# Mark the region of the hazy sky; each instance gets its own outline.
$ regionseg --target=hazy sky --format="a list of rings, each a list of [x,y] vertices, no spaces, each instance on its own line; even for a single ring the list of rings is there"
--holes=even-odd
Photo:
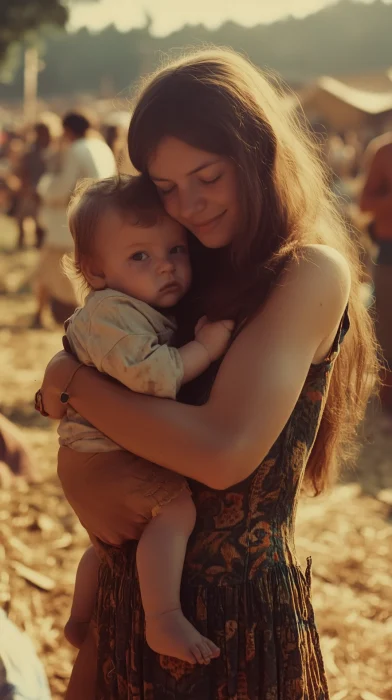
[[[94,30],[99,30],[113,22],[121,31],[142,25],[147,11],[154,19],[153,33],[161,36],[181,27],[186,23],[193,24],[203,23],[210,28],[217,27],[225,20],[230,19],[248,27],[258,23],[268,23],[291,14],[299,17],[316,11],[326,5],[334,4],[337,0],[101,0],[97,3],[81,1],[73,6],[69,28],[76,29],[85,25]],[[360,0],[365,3],[373,0]]]

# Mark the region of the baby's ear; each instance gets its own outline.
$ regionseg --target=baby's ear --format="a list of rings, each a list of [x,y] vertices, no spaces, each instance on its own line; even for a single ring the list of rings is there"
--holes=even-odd
[[[81,270],[87,282],[93,290],[97,290],[106,289],[106,281],[105,276],[101,269],[96,261],[82,261],[81,264]]]

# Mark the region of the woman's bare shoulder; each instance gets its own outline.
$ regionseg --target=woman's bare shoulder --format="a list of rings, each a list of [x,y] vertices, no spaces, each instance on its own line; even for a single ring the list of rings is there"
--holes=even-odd
[[[302,256],[288,267],[287,274],[287,281],[300,287],[305,294],[315,292],[321,303],[324,298],[333,312],[333,306],[339,314],[342,305],[346,305],[349,297],[351,286],[351,272],[349,263],[342,253],[330,246],[321,244],[310,244],[305,247]]]
[[[304,259],[323,266],[324,267],[328,266],[328,267],[339,269],[350,277],[350,270],[348,262],[342,253],[340,253],[337,249],[325,244],[309,244],[304,247]]]
[[[266,302],[260,309],[254,320],[255,327],[269,328],[271,333],[282,329],[282,336],[291,332],[295,335],[300,328],[304,338],[308,336],[310,344],[318,339],[316,347],[333,332],[340,320],[348,301],[351,287],[351,276],[349,264],[341,253],[330,246],[314,244],[306,246],[302,255],[290,262],[285,271]]]

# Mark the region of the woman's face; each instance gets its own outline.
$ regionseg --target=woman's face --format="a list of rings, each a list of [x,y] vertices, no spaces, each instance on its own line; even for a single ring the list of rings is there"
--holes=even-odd
[[[167,213],[194,234],[203,245],[209,248],[220,248],[230,244],[239,228],[240,218],[240,211],[236,168],[229,159],[215,154],[197,149],[174,137],[165,137],[159,144],[149,164],[149,175],[157,187]]]

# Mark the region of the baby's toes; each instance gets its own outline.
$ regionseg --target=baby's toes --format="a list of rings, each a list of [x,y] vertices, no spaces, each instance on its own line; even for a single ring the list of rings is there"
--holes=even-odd
[[[210,640],[206,638],[206,644],[208,645],[209,651],[211,658],[215,658],[219,657],[220,653],[220,649]]]
[[[202,644],[203,643],[200,642],[193,644],[190,649],[191,652],[194,657],[199,664],[203,664],[205,663],[204,656],[202,650]]]
[[[201,642],[200,641],[198,645],[201,652],[203,656],[203,659],[205,664],[209,664],[212,658],[213,658],[212,649],[211,649],[209,644],[209,640],[205,638],[203,638]]]

